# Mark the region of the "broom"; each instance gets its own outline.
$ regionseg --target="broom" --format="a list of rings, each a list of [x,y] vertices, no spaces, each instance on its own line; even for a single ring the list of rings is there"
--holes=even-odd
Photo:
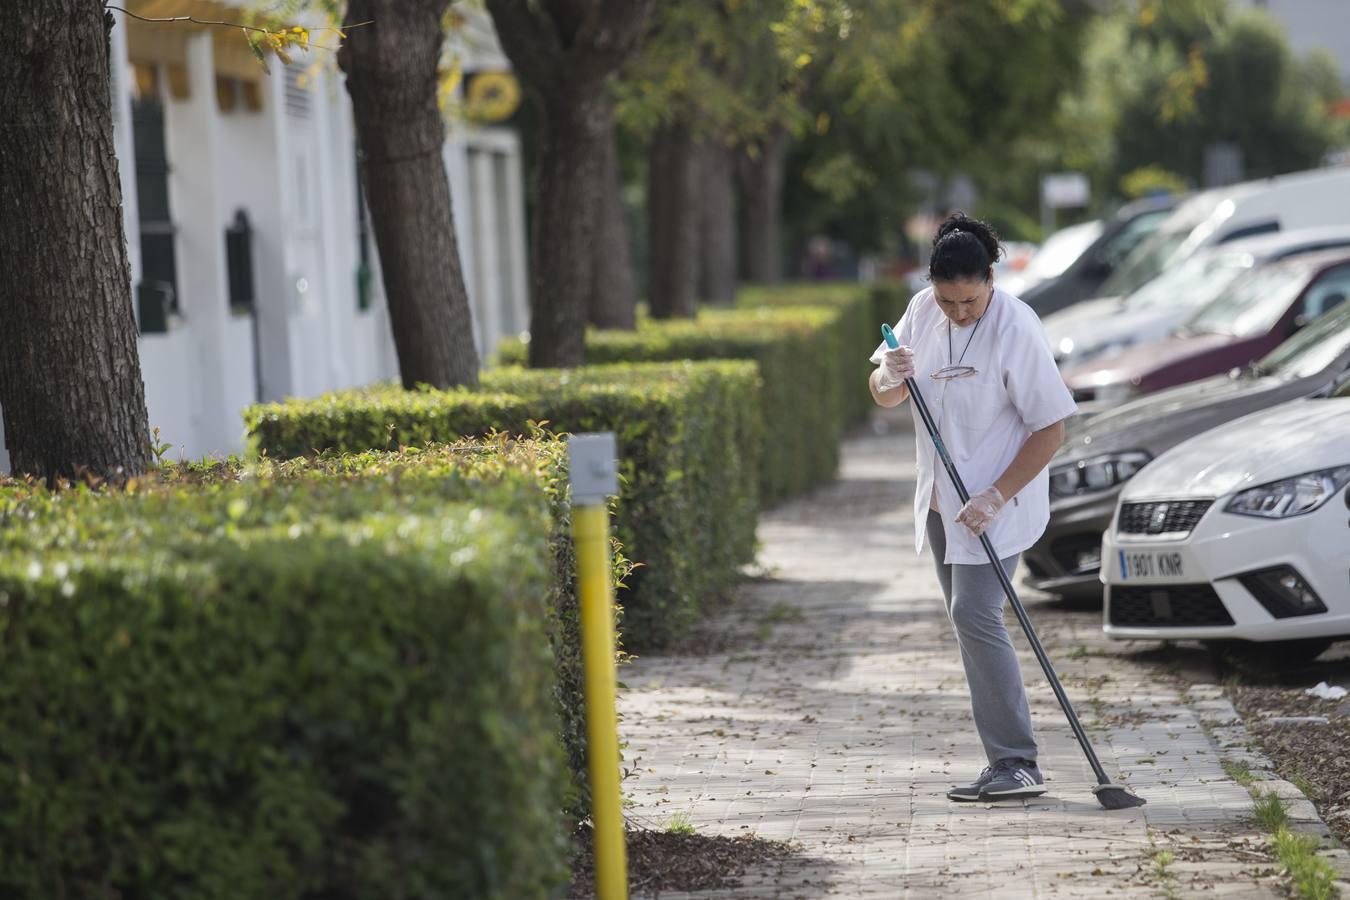
[[[1098,781],[1093,791],[1100,805],[1109,810],[1124,809],[1142,806],[1147,802],[1122,785],[1113,784],[1106,774],[1036,634],[1033,626],[987,535],[982,533],[980,541],[1026,636],[1049,682],[1078,742]],[[910,395],[933,442],[943,465],[951,479],[963,504],[971,499],[950,457],[914,379],[910,377],[905,379]],[[887,346],[894,350],[900,346],[890,326],[882,324],[882,332]]]

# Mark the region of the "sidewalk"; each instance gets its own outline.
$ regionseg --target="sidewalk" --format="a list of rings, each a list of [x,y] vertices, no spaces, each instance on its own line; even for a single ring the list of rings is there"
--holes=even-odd
[[[1106,767],[1149,801],[1142,809],[1105,812],[1089,790],[1094,780],[1011,614],[1007,617],[1020,649],[1050,793],[1039,801],[992,806],[952,804],[943,795],[949,785],[971,781],[984,764],[973,729],[960,661],[930,561],[912,551],[913,437],[907,432],[849,440],[839,481],[812,496],[772,512],[760,526],[761,562],[771,576],[748,586],[737,606],[712,628],[729,646],[713,654],[642,658],[621,673],[626,759],[639,773],[625,782],[636,823],[658,829],[683,813],[700,833],[793,840],[804,854],[774,869],[751,873],[737,890],[675,897],[1141,897],[1174,896],[1285,897],[1251,814],[1249,791],[1226,776],[1220,760],[1237,754],[1260,766],[1245,750],[1245,733],[1217,686],[1193,688],[1163,674],[1166,657],[1153,649],[1109,644],[1100,635],[1100,613],[1067,611],[1043,596],[1028,595],[1028,608]],[[1304,799],[1290,811],[1313,831],[1321,825]],[[1163,875],[1153,861],[1159,849],[1176,856]]]

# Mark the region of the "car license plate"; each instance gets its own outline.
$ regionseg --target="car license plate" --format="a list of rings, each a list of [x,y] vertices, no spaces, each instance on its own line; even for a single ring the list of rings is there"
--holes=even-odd
[[[1158,551],[1133,551],[1119,550],[1118,555],[1119,576],[1122,581],[1137,580],[1158,580],[1181,579],[1186,577],[1184,557],[1180,552]]]

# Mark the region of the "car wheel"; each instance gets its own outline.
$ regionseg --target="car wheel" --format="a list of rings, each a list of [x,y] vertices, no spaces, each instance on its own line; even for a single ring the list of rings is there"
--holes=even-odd
[[[1234,641],[1208,642],[1207,646],[1222,660],[1239,668],[1272,673],[1301,668],[1312,664],[1317,657],[1331,646],[1334,641],[1328,637],[1296,640],[1267,642]]]

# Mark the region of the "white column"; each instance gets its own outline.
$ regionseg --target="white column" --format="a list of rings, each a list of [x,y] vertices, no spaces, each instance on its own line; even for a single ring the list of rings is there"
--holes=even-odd
[[[468,162],[468,150],[462,123],[451,126],[444,144],[442,155],[448,178],[457,245],[463,269],[463,277],[469,294],[471,307],[475,304],[474,296],[477,277],[475,245],[477,237],[474,232],[471,179]]]
[[[351,385],[352,328],[355,306],[354,275],[355,245],[342,239],[349,231],[342,226],[348,221],[346,204],[340,201],[350,194],[351,173],[337,168],[336,161],[346,157],[334,148],[335,133],[332,111],[335,85],[330,84],[326,70],[315,72],[312,96],[318,140],[317,169],[320,241],[319,256],[322,274],[321,319],[327,335],[327,356],[326,389],[335,389]]]
[[[501,248],[497,223],[497,192],[495,188],[494,152],[481,150],[473,155],[470,174],[472,190],[476,284],[476,290],[471,294],[474,314],[474,328],[480,359],[485,359],[494,352],[503,335],[501,311],[503,303],[500,262]]]
[[[529,329],[530,314],[529,305],[529,264],[521,154],[518,140],[513,140],[511,149],[506,155],[506,202],[505,207],[506,229],[509,239],[507,248],[511,278],[507,301],[510,305],[511,314],[508,318],[509,327],[517,333]]]
[[[257,219],[254,249],[257,299],[256,310],[263,400],[279,401],[292,393],[294,388],[293,368],[289,337],[291,284],[287,274],[286,253],[286,229],[284,189],[287,154],[283,65],[272,57],[269,61],[270,74],[261,78],[262,115],[266,118],[269,140],[266,164],[255,175],[268,184],[270,196],[275,199]]]
[[[215,160],[220,141],[211,33],[202,30],[188,38],[187,69],[191,97],[184,101],[168,102],[168,155],[171,162],[170,195],[178,233],[177,245],[180,304],[184,328],[189,331],[193,368],[182,376],[193,380],[197,407],[195,413],[198,448],[187,448],[190,456],[200,452],[226,453],[238,448],[241,429],[236,410],[228,409],[224,381],[227,376],[224,341],[229,316],[224,235],[227,216],[220,203]]]
[[[118,162],[123,204],[123,221],[126,238],[132,289],[140,279],[141,266],[139,236],[139,219],[135,165],[135,158],[131,112],[131,74],[126,41],[128,23],[124,14],[116,14],[120,20],[110,33],[110,66],[114,128],[114,145]]]

